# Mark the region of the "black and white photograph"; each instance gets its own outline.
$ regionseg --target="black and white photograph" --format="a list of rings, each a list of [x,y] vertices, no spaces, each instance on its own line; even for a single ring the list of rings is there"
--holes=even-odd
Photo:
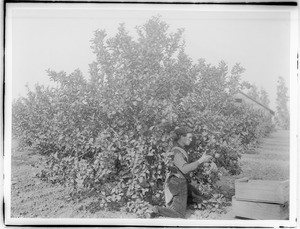
[[[5,63],[4,204],[6,225],[48,225],[215,226],[283,226],[292,227],[296,226],[297,188],[297,63],[298,22],[297,6],[292,4],[283,6],[246,4],[242,5],[211,4],[91,3],[9,2],[5,4]]]

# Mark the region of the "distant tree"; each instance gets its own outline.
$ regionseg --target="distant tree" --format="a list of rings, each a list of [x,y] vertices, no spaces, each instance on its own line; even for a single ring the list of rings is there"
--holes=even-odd
[[[255,84],[251,84],[251,88],[250,86],[248,93],[246,94],[251,97],[253,99],[258,101],[260,100],[259,91],[256,85]]]
[[[264,105],[268,107],[269,107],[270,102],[268,93],[267,92],[264,88],[261,88],[260,91],[259,95],[260,99],[260,102]]]
[[[276,104],[277,102],[276,111],[276,124],[281,128],[285,129],[289,129],[289,125],[290,119],[289,115],[288,104],[289,98],[287,94],[288,93],[288,89],[285,85],[285,80],[281,77],[279,77],[277,83],[277,93]]]

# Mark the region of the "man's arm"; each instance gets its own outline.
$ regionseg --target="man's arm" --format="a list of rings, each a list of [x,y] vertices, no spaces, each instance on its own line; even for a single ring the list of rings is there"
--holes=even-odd
[[[184,174],[186,174],[196,169],[200,164],[198,160],[196,161],[191,163],[187,163],[182,154],[180,153],[176,153],[174,156],[174,165]]]

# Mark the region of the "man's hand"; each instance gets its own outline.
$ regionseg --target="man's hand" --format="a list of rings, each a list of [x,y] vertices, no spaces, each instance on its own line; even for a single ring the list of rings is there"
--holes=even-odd
[[[218,171],[218,169],[217,165],[213,162],[211,162],[210,165],[210,170],[214,172]]]
[[[212,158],[212,156],[208,155],[207,156],[205,152],[201,157],[202,158],[198,159],[199,164],[200,164],[210,161]]]

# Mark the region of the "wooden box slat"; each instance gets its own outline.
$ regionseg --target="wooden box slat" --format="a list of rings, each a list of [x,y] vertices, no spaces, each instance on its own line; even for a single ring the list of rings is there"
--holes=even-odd
[[[283,181],[256,180],[250,180],[246,178],[236,180],[235,185],[235,196],[237,200],[242,200],[260,202],[262,202],[284,204],[289,201],[289,180]]]
[[[262,220],[285,220],[289,218],[289,208],[288,203],[284,204],[275,204],[267,203],[255,202],[238,200],[234,197],[233,196],[232,201],[233,211],[235,216],[240,217],[251,219]]]

